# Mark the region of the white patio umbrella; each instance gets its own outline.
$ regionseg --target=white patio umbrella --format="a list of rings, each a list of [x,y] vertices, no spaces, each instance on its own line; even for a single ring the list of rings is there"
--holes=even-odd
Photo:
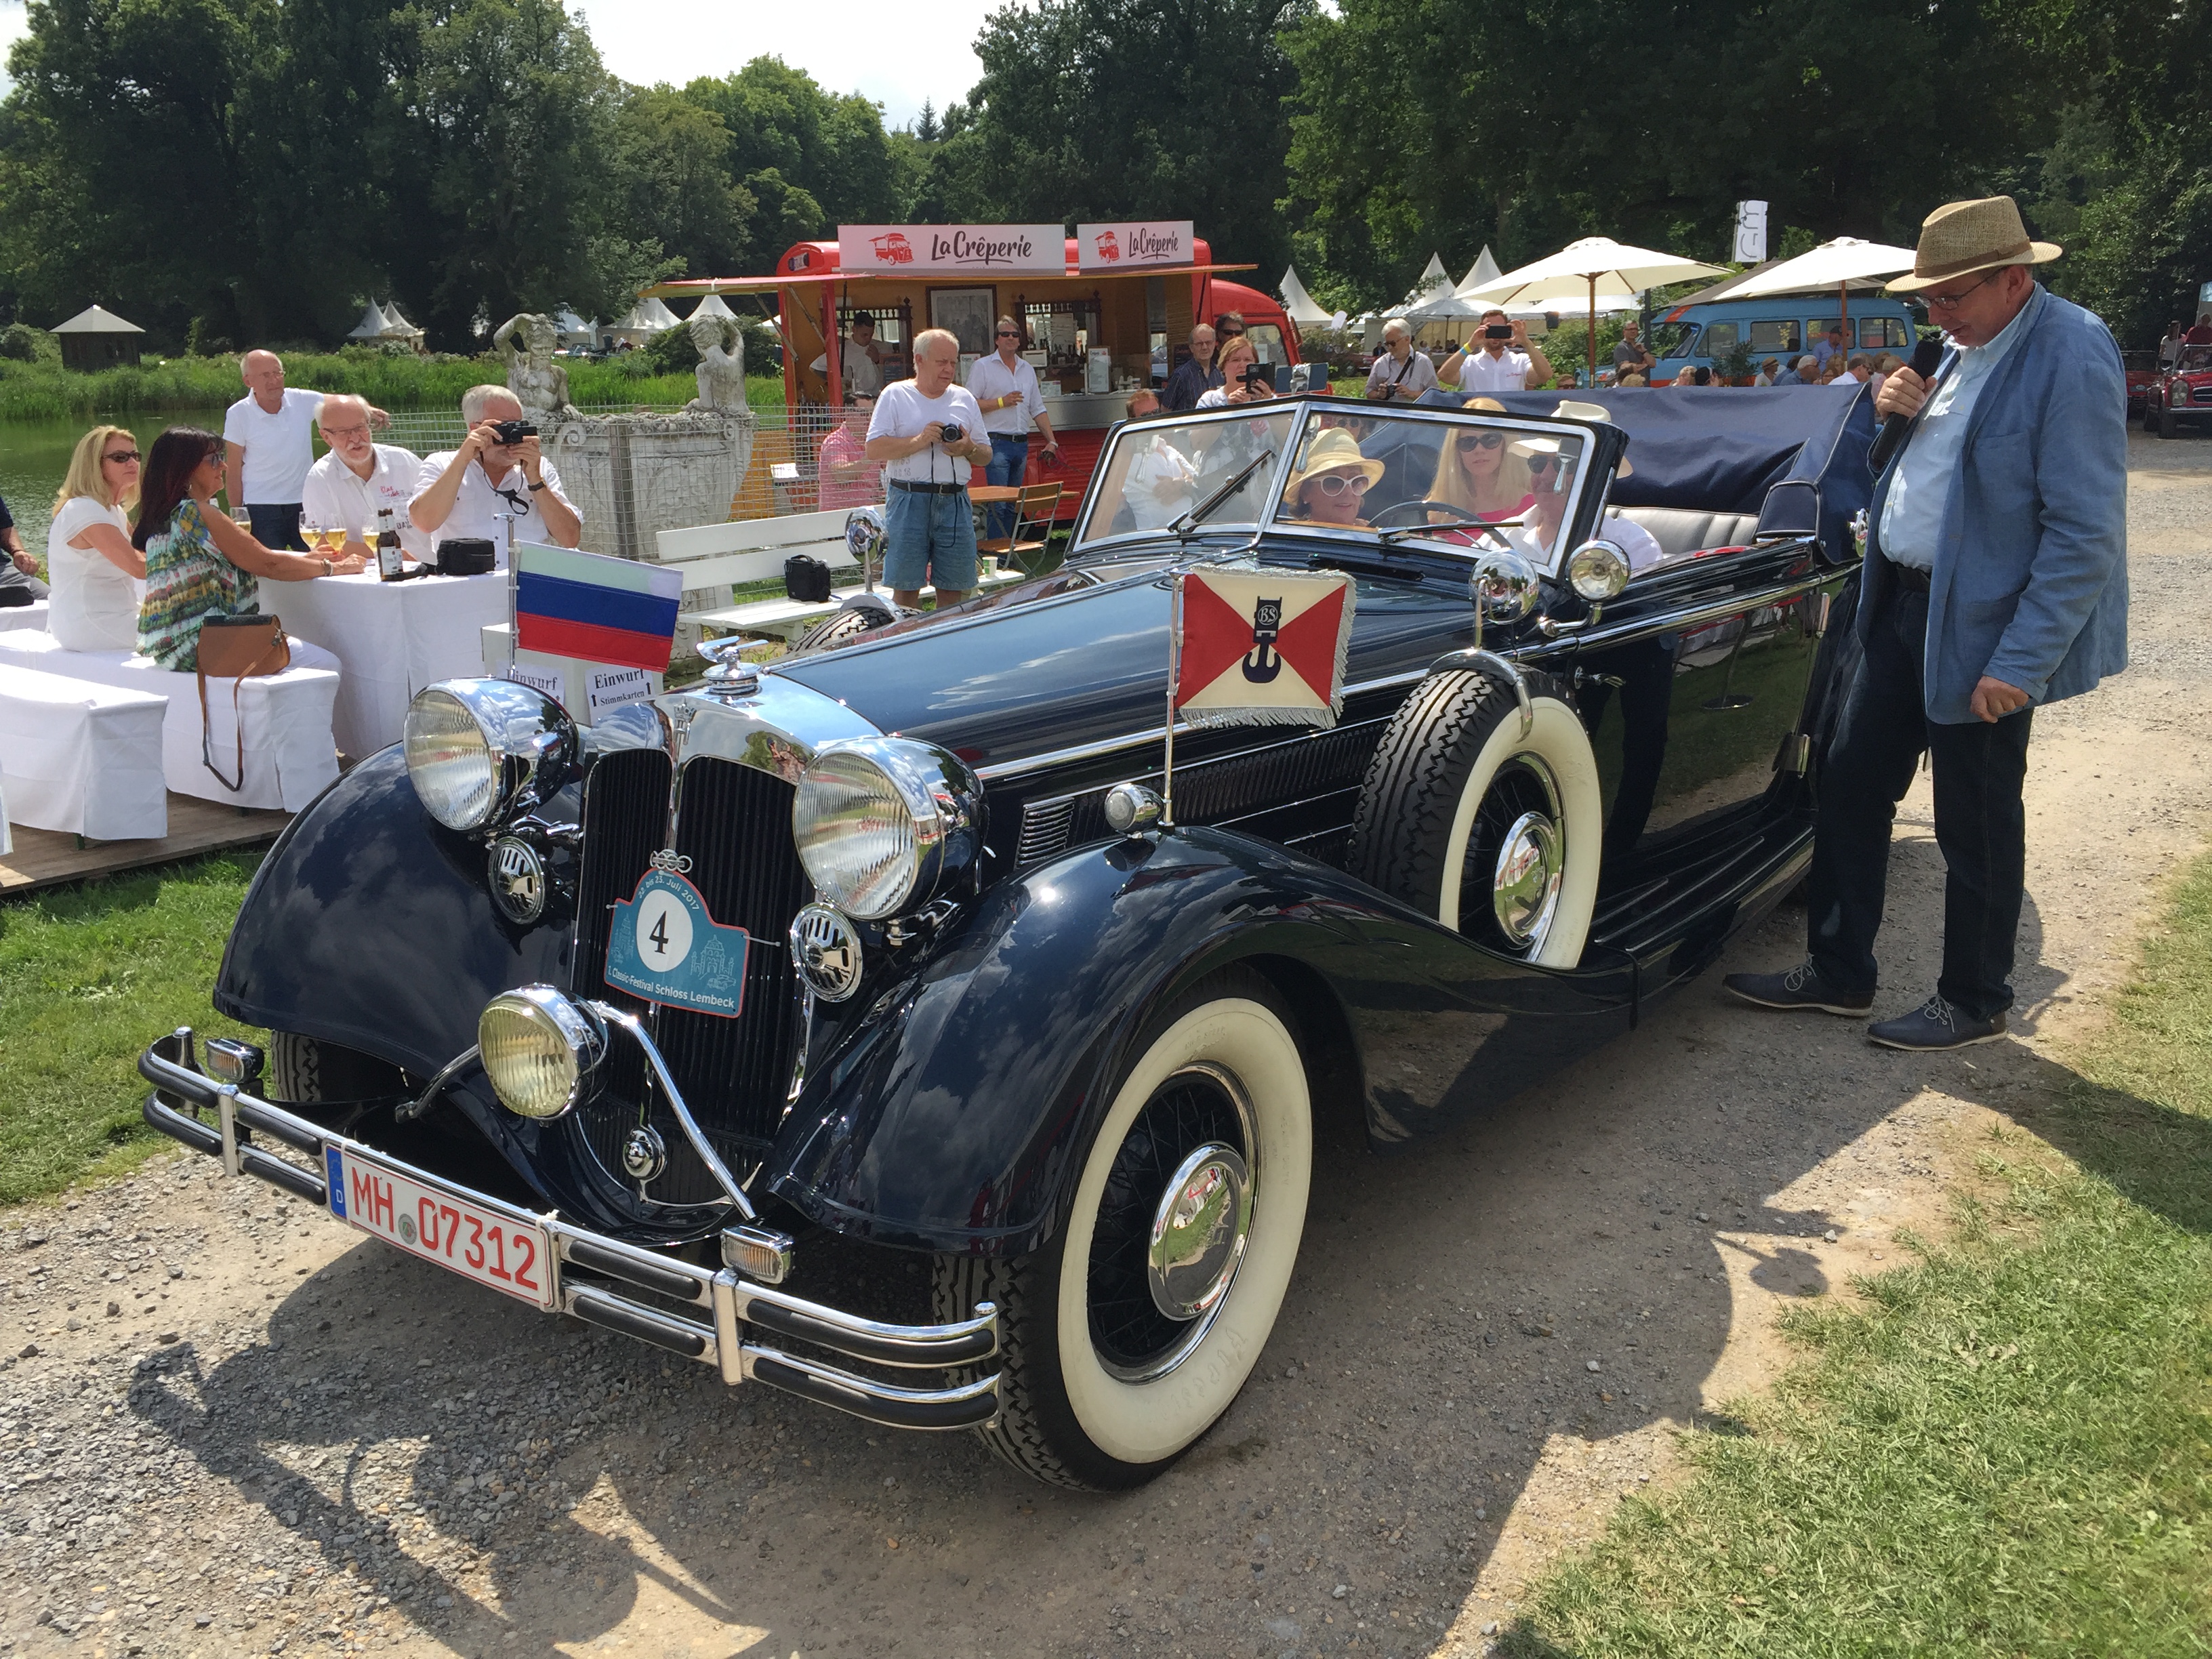
[[[1836,289],[1846,341],[1853,337],[1848,319],[1848,293],[1855,289],[1863,292],[1881,288],[1885,278],[1911,270],[1917,256],[1913,249],[1842,236],[1802,254],[1771,264],[1734,287],[1730,298],[1752,298]]]
[[[1593,385],[1595,379],[1595,320],[1600,296],[1631,297],[1641,290],[1662,284],[1723,274],[1723,268],[1663,252],[1623,245],[1607,237],[1580,239],[1555,254],[1505,273],[1468,295],[1468,298],[1505,306],[1540,304],[1544,299],[1574,294],[1572,284],[1580,283],[1589,323],[1589,374]]]

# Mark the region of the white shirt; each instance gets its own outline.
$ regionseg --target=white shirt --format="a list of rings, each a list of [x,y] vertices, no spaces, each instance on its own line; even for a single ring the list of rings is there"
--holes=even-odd
[[[48,533],[47,558],[51,589],[48,630],[65,649],[88,651],[135,651],[143,583],[127,575],[95,549],[71,547],[69,543],[97,524],[111,524],[128,540],[131,528],[122,507],[105,507],[92,496],[74,496],[54,514]]]
[[[2005,327],[1984,346],[1964,348],[1923,407],[1891,481],[1880,525],[1881,551],[1891,562],[1932,571],[1952,477],[1961,455],[1972,409],[1982,386],[2019,342],[2027,306]]]
[[[967,386],[980,406],[984,401],[1012,393],[1018,395],[1019,402],[987,412],[984,416],[988,430],[1000,435],[1025,437],[1036,416],[1043,412],[1043,402],[1035,369],[1018,356],[1010,370],[996,351],[979,359],[969,372]]]
[[[1469,393],[1490,393],[1502,391],[1522,392],[1533,366],[1531,357],[1508,346],[1494,358],[1486,350],[1472,351],[1461,363],[1459,390]]]
[[[1402,363],[1387,350],[1376,358],[1366,381],[1367,395],[1378,398],[1385,386],[1394,387],[1389,401],[1407,403],[1438,384],[1434,364],[1426,354],[1417,349],[1411,349]]]
[[[323,455],[308,471],[301,499],[303,523],[324,528],[343,527],[372,544],[378,530],[378,510],[390,508],[405,551],[419,561],[426,561],[432,547],[431,537],[415,528],[409,515],[410,504],[417,489],[422,465],[412,453],[398,446],[374,445],[374,465],[368,479],[359,478],[336,450]]]
[[[1164,437],[1156,434],[1140,442],[1128,470],[1122,492],[1136,527],[1142,529],[1161,528],[1173,522],[1196,504],[1197,469],[1193,461]]]
[[[433,550],[448,539],[483,538],[494,544],[496,568],[505,569],[509,545],[508,519],[515,502],[527,503],[527,513],[512,519],[512,541],[557,544],[536,504],[537,498],[520,465],[514,465],[495,490],[479,460],[471,460],[467,465],[450,514],[428,538]],[[457,452],[434,453],[422,462],[410,501],[418,499],[443,476]],[[556,469],[548,461],[541,463],[541,477],[547,489],[572,512],[576,511],[562,489]]]
[[[874,395],[881,389],[881,370],[868,356],[865,349],[848,337],[840,341],[840,376],[853,392]],[[827,373],[828,356],[825,350],[809,367],[817,374]]]
[[[283,392],[281,408],[275,413],[264,410],[251,394],[228,407],[223,428],[224,440],[244,447],[243,480],[233,480],[244,505],[295,504],[301,501],[304,482],[313,458],[312,430],[324,400],[324,393],[289,386]]]
[[[884,389],[875,404],[867,434],[870,441],[881,437],[911,438],[929,427],[956,422],[971,440],[980,441],[987,427],[974,394],[956,382],[934,398],[923,397],[912,380],[894,381]],[[883,465],[886,479],[908,483],[968,483],[973,468],[968,459],[947,455],[939,446],[933,444],[915,453]]]

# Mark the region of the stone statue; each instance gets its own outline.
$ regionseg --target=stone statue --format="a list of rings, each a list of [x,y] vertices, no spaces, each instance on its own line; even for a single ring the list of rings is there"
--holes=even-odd
[[[554,320],[542,313],[522,313],[507,320],[494,331],[493,341],[506,362],[507,385],[523,407],[526,416],[545,422],[581,420],[581,412],[571,403],[567,373],[552,360],[559,337]]]
[[[687,325],[690,340],[701,356],[695,374],[700,394],[686,407],[691,411],[743,416],[750,412],[744,374],[743,332],[726,319],[694,316]]]

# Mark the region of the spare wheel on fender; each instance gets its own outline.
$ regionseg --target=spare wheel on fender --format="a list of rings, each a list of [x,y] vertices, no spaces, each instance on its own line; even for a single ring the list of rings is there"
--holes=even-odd
[[[1559,681],[1543,673],[1528,673],[1528,717],[1504,674],[1472,668],[1442,671],[1421,683],[1393,717],[1370,762],[1354,819],[1349,863],[1352,873],[1481,944],[1539,965],[1566,969],[1579,962],[1590,923],[1601,863],[1603,811],[1595,761],[1580,716]]]

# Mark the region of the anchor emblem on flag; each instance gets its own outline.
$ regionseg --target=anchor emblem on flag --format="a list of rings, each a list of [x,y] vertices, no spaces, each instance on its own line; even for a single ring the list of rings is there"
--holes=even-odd
[[[1243,659],[1243,672],[1246,681],[1262,684],[1273,682],[1281,672],[1282,660],[1273,647],[1281,628],[1282,605],[1281,598],[1261,598],[1255,600],[1253,622],[1253,651]]]

